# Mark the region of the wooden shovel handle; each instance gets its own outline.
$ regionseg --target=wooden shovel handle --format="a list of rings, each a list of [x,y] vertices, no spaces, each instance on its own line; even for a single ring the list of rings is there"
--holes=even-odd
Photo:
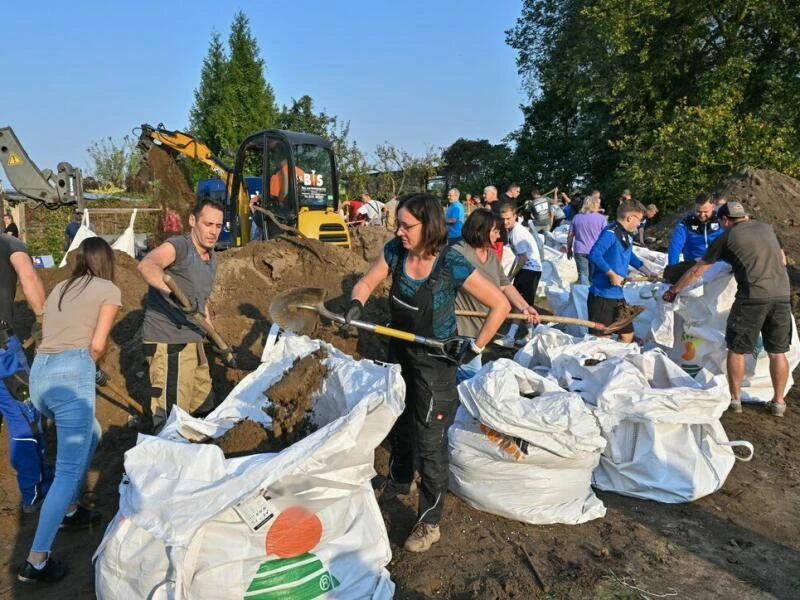
[[[543,315],[539,314],[539,322],[577,325],[599,330],[606,330],[607,326],[601,323],[570,317],[551,315]],[[455,312],[456,316],[475,317],[486,318],[489,314],[481,311],[457,310]],[[521,313],[511,313],[506,316],[506,319],[517,320],[527,320],[529,315]]]
[[[120,399],[128,406],[138,413],[139,415],[143,415],[144,413],[142,406],[134,400],[124,391],[114,383],[109,379],[104,386],[97,385],[97,388],[104,393],[107,393],[106,390],[110,390],[116,396]]]
[[[212,342],[220,352],[226,362],[232,366],[236,364],[232,349],[216,330],[209,324],[204,315],[197,313],[190,315],[193,322],[207,334]],[[193,306],[184,293],[170,275],[165,273],[163,277],[164,282],[183,307],[188,309]]]

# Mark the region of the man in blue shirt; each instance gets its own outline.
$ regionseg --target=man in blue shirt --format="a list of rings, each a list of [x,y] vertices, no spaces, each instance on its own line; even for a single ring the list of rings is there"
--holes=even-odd
[[[83,211],[79,208],[75,208],[73,211],[73,219],[65,228],[63,244],[63,250],[66,254],[71,244],[81,225],[83,215]]]
[[[695,210],[684,218],[676,227],[670,240],[668,251],[668,265],[679,264],[681,253],[684,261],[695,261],[702,258],[712,242],[723,233],[723,228],[715,212],[715,205],[713,197],[709,194],[703,193],[697,196],[695,200]]]
[[[630,265],[649,276],[653,275],[633,252],[634,234],[645,213],[645,208],[638,200],[623,201],[617,209],[617,221],[605,228],[590,251],[589,258],[594,267],[588,299],[588,311],[590,320],[608,325],[624,316],[626,304],[623,292],[623,287]],[[627,343],[633,341],[633,323],[619,330],[619,341]],[[601,336],[602,330],[590,329],[591,334]]]
[[[456,188],[451,188],[447,194],[449,204],[445,213],[445,218],[448,229],[448,244],[452,245],[462,239],[462,228],[465,218],[465,209],[459,199],[460,191]]]

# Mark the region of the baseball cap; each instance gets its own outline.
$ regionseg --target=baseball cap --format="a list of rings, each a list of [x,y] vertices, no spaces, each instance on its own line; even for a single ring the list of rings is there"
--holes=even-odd
[[[742,218],[748,216],[742,203],[735,201],[729,201],[717,211],[717,217]]]

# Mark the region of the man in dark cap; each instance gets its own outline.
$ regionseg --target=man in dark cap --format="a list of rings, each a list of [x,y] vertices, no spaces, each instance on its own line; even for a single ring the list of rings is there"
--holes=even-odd
[[[723,260],[731,265],[738,286],[735,300],[728,317],[725,336],[727,347],[727,374],[731,396],[730,410],[741,412],[740,392],[745,370],[745,355],[753,353],[760,332],[769,360],[774,396],[767,407],[774,416],[782,417],[786,409],[784,397],[789,371],[785,353],[789,350],[792,333],[792,320],[789,277],[786,268],[786,258],[775,232],[768,224],[750,219],[741,202],[730,201],[719,208],[717,215],[725,230],[709,247],[704,256],[663,295],[664,301],[673,302],[679,292],[697,280],[716,261]]]

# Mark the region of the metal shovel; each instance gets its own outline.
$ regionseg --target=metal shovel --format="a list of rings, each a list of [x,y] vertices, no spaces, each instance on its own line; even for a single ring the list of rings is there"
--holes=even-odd
[[[273,321],[283,328],[302,334],[313,333],[319,316],[342,325],[346,325],[385,336],[423,345],[435,350],[434,355],[452,360],[451,356],[446,352],[448,348],[454,349],[456,344],[461,345],[467,338],[459,336],[442,341],[425,337],[408,332],[359,320],[351,320],[348,325],[343,316],[327,309],[324,305],[327,292],[320,288],[303,287],[290,289],[275,296],[269,307],[269,314]]]

